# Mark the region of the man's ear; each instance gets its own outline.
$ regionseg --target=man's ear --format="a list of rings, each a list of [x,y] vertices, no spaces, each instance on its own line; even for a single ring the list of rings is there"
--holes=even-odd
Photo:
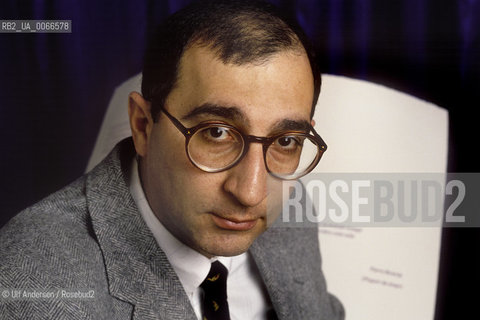
[[[134,143],[137,154],[143,157],[147,155],[148,144],[150,137],[151,131],[153,127],[153,120],[150,113],[151,103],[144,99],[141,94],[132,91],[129,95],[128,109],[129,119],[131,130]]]
[[[311,126],[314,127],[315,125],[315,121],[313,118],[311,121]]]

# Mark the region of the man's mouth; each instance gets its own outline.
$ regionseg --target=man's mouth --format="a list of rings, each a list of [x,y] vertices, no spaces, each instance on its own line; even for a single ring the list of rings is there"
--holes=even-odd
[[[230,218],[225,218],[217,215],[213,213],[211,213],[212,219],[217,226],[222,229],[237,231],[247,231],[253,228],[254,228],[258,221],[258,219],[248,220],[238,220]]]

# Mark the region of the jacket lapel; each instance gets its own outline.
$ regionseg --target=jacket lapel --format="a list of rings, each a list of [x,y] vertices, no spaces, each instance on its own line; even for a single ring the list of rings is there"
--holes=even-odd
[[[274,309],[278,319],[292,319],[294,318],[289,308],[287,292],[284,281],[278,278],[279,273],[276,269],[276,265],[283,265],[286,261],[277,261],[277,255],[272,255],[272,252],[268,253],[268,249],[272,247],[273,243],[271,241],[272,237],[268,236],[275,233],[273,229],[269,229],[254,242],[249,250],[256,263],[264,283],[266,287]],[[282,247],[275,246],[275,250],[282,250]],[[279,252],[279,256],[283,253]]]
[[[256,263],[266,287],[276,314],[277,318],[281,320],[298,319],[301,312],[302,305],[306,303],[302,297],[305,297],[301,293],[305,290],[304,285],[307,281],[311,273],[307,266],[303,266],[298,262],[302,260],[294,254],[299,249],[294,246],[300,243],[294,240],[295,234],[298,230],[294,230],[272,226],[254,242],[250,249],[250,251]]]
[[[104,161],[100,164],[88,175],[86,190],[88,207],[92,220],[93,229],[103,254],[108,283],[109,292],[113,297],[129,303],[134,306],[133,319],[196,319],[194,312],[178,278],[163,252],[158,246],[153,236],[143,220],[131,196],[125,180],[130,162],[134,155],[132,139],[128,139],[121,142]]]

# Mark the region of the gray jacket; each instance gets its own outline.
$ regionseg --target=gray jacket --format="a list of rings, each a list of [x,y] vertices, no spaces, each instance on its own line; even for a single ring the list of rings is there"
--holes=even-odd
[[[107,158],[88,174],[14,217],[0,232],[0,319],[191,319],[195,319],[194,312],[178,278],[138,211],[125,181],[127,169],[134,154],[132,139],[127,139],[118,144]],[[258,238],[249,250],[259,269],[278,319],[343,319],[343,308],[337,299],[327,293],[321,265],[316,228],[271,228]],[[24,292],[36,294],[35,298],[24,297]]]

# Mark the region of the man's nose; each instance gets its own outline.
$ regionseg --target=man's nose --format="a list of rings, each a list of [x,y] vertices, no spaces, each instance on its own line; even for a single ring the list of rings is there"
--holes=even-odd
[[[252,143],[247,153],[241,161],[234,167],[228,170],[228,175],[224,185],[224,190],[231,194],[242,205],[246,207],[253,207],[261,203],[266,198],[267,192],[267,181],[268,173],[265,166],[262,144]]]

